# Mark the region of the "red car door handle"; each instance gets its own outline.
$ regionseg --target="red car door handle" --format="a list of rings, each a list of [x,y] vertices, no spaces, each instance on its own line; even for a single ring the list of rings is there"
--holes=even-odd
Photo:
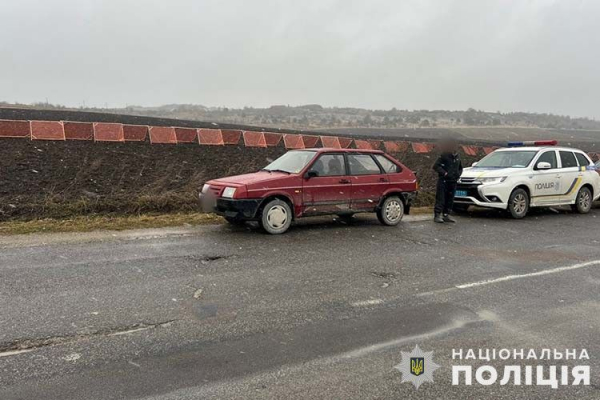
[[[347,184],[350,183],[350,180],[346,179],[340,179],[339,183]]]
[[[381,177],[380,180],[380,182],[387,182],[389,181],[385,178]]]

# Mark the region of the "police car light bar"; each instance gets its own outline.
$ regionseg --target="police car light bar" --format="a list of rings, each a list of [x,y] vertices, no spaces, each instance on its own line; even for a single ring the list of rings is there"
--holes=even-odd
[[[512,147],[531,146],[555,146],[558,144],[557,140],[542,140],[540,141],[522,141],[508,142],[508,147]]]

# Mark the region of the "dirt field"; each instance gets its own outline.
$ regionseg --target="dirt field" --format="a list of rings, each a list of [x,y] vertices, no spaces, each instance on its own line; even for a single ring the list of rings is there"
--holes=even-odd
[[[151,145],[147,143],[101,143],[70,141],[29,141],[17,139],[5,139],[0,149],[0,201],[0,219],[48,217],[59,217],[92,213],[133,213],[153,211],[165,212],[195,209],[198,190],[206,180],[225,175],[238,174],[258,169],[284,152],[283,148],[256,149],[233,146],[229,147],[189,145]]]
[[[241,146],[154,145],[147,143],[99,143],[76,141],[30,141],[19,139],[4,139],[0,148],[0,220],[52,217],[58,218],[97,213],[131,213],[190,211],[198,208],[197,198],[198,190],[206,180],[218,177],[256,171],[286,151],[283,145],[271,148],[248,148]],[[430,170],[434,154],[416,154],[408,151],[395,156],[418,173],[422,188],[417,205],[430,205],[435,178]],[[473,160],[465,156],[465,165]]]
[[[40,218],[60,218],[94,214],[134,214],[150,212],[190,212],[198,209],[197,194],[203,183],[213,178],[256,171],[286,151],[282,142],[278,147],[252,148],[242,146],[201,146],[197,144],[161,145],[139,142],[118,143],[82,141],[31,141],[23,139],[2,139],[0,149],[0,220],[24,220]],[[207,122],[173,120],[144,117],[67,111],[0,109],[0,119],[35,119],[110,122],[119,122],[133,124],[196,127],[216,127]],[[434,187],[436,178],[431,170],[436,154],[416,154],[409,150],[393,155],[418,174],[421,189],[416,206],[428,206],[432,204]],[[387,132],[377,131],[380,136],[367,136],[367,130],[344,131],[348,136],[406,140],[409,134],[420,135],[427,141],[448,133],[442,129],[419,129],[415,130],[391,130]],[[487,144],[491,142],[467,140],[475,135],[475,130],[463,131],[464,143]],[[468,166],[479,157],[469,157],[462,153],[464,166]],[[595,143],[587,141],[582,148],[587,151],[594,151]],[[248,129],[241,126],[221,125],[222,128]],[[493,133],[488,131],[482,136],[489,140]]]

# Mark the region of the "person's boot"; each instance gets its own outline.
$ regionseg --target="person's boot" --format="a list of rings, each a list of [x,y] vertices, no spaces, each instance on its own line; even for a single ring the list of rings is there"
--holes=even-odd
[[[443,219],[444,222],[455,223],[456,223],[456,220],[449,216],[449,214],[444,214],[442,219]]]
[[[444,219],[443,219],[441,214],[435,214],[434,217],[434,222],[439,223],[444,223]]]

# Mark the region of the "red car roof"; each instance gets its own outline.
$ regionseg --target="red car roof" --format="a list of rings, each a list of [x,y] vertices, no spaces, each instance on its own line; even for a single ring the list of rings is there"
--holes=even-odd
[[[384,153],[384,152],[380,150],[364,149],[350,149],[328,148],[308,148],[306,149],[298,149],[301,150],[306,150],[315,151],[320,153],[325,152],[350,152],[369,153]]]

